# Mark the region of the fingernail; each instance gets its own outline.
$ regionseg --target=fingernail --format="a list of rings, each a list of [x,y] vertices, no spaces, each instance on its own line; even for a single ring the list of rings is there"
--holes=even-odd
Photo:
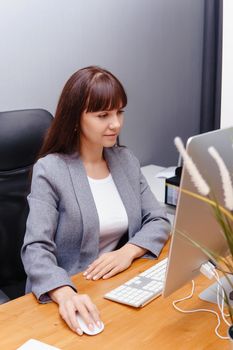
[[[91,277],[92,276],[88,275],[87,274],[86,279],[90,279]]]
[[[76,330],[79,335],[82,335],[83,333],[81,329],[80,328],[76,328],[78,329]]]
[[[97,278],[97,276],[95,276],[94,275],[93,280],[96,280]]]
[[[101,325],[102,326],[100,321],[96,321],[98,322],[96,323],[99,329],[100,327],[101,329]]]
[[[83,274],[83,276],[86,276],[87,274],[86,270]]]
[[[88,326],[88,327],[92,332],[94,329],[94,327],[92,323],[91,322]]]

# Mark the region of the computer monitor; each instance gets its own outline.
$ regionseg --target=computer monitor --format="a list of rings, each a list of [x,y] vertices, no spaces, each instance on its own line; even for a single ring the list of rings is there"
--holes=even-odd
[[[176,214],[172,231],[172,235],[167,267],[165,284],[163,294],[164,297],[168,296],[199,274],[201,265],[208,261],[208,257],[204,254],[200,248],[196,247],[187,239],[176,231],[180,231],[187,235],[194,241],[198,242],[202,245],[209,248],[213,251],[223,254],[227,251],[226,243],[214,216],[213,210],[210,205],[192,197],[180,191],[176,210]],[[232,146],[233,140],[233,127],[221,129],[191,137],[187,142],[186,148],[199,170],[203,177],[213,190],[220,204],[224,205],[223,192],[220,174],[218,167],[215,161],[208,152],[208,147],[214,146],[222,157],[230,173],[233,174],[233,150]],[[198,193],[191,180],[185,166],[182,172],[180,187],[196,193]]]

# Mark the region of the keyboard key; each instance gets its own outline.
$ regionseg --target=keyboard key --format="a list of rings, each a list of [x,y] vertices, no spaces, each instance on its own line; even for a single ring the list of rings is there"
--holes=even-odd
[[[105,294],[105,298],[113,301],[125,304],[136,307],[140,307],[149,301],[160,295],[161,295],[163,289],[165,277],[166,268],[167,264],[167,257],[142,273],[126,282],[124,284]]]

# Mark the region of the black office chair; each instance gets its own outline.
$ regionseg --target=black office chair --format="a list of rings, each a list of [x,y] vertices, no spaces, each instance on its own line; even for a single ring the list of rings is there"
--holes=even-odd
[[[27,195],[30,191],[30,172],[35,161],[46,131],[50,125],[53,118],[51,114],[47,111],[42,109],[29,109],[27,110],[21,110],[4,112],[0,112],[0,304],[7,301],[18,297],[24,294],[26,277],[20,255],[20,251],[23,243],[25,231],[25,226],[28,213]]]

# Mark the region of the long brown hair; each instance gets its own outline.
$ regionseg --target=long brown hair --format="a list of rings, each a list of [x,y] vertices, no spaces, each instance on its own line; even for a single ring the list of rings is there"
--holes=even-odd
[[[66,83],[59,99],[54,119],[48,131],[38,157],[39,158],[51,153],[62,153],[69,154],[77,150],[78,144],[78,135],[80,127],[80,120],[81,116],[84,111],[91,112],[116,109],[125,107],[127,103],[127,98],[125,90],[119,80],[110,72],[102,68],[95,66],[91,66],[79,70],[72,75]]]

